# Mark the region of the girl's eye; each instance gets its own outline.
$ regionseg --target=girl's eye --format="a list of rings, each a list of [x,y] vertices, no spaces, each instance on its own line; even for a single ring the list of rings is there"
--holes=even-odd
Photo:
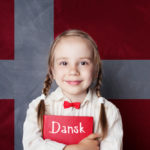
[[[88,65],[88,62],[84,61],[83,62],[82,60],[81,65]]]
[[[58,64],[61,65],[66,66],[67,64],[67,62],[63,61]]]

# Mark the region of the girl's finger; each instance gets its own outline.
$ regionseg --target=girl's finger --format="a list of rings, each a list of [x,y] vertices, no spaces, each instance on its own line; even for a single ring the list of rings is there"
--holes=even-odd
[[[94,134],[91,134],[86,138],[91,139],[92,139],[92,140],[100,138],[101,136],[98,134],[92,133]]]

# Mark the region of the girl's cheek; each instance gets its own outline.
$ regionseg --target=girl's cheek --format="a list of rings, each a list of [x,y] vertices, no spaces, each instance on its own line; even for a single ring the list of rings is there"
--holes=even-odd
[[[94,68],[93,66],[85,66],[81,68],[83,69],[82,70],[89,72],[93,72]]]
[[[60,73],[64,73],[68,70],[67,69],[66,67],[58,66],[56,70],[57,70],[58,73],[62,72]]]
[[[55,64],[55,69],[57,70],[65,68],[64,67],[58,64]]]

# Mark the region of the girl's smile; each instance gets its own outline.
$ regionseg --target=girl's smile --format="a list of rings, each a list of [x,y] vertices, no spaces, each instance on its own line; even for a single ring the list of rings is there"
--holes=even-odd
[[[77,80],[75,81],[64,81],[66,82],[70,85],[76,86],[74,85],[78,85],[83,81]]]
[[[54,57],[54,66],[52,70],[53,74],[53,76],[57,84],[62,90],[64,94],[64,95],[71,99],[72,101],[76,101],[78,99],[73,100],[74,98],[72,97],[79,97],[83,100],[87,94],[87,90],[91,84],[93,79],[94,74],[93,51],[89,44],[87,40],[79,37],[69,37],[61,39],[55,48]]]

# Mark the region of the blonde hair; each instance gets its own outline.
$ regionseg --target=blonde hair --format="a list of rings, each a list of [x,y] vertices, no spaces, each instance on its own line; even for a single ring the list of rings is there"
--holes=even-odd
[[[52,83],[53,79],[52,69],[54,65],[54,53],[56,45],[61,41],[59,40],[69,37],[80,37],[88,41],[93,50],[94,58],[94,64],[96,67],[96,75],[97,73],[96,79],[96,83],[94,87],[94,89],[98,97],[102,96],[101,95],[100,93],[100,89],[102,82],[102,65],[98,50],[98,48],[95,42],[91,36],[87,33],[80,30],[67,30],[56,37],[56,38],[53,42],[51,46],[48,61],[48,72],[46,76],[46,78],[44,82],[44,86],[42,92],[45,96],[48,96],[49,91]],[[107,121],[104,104],[102,102],[100,112],[100,116],[99,123],[102,130],[102,138],[104,138],[107,134],[108,126]],[[43,116],[45,113],[45,107],[44,100],[41,100],[38,106],[38,114],[37,116],[39,125],[41,126],[41,130],[43,131]]]

